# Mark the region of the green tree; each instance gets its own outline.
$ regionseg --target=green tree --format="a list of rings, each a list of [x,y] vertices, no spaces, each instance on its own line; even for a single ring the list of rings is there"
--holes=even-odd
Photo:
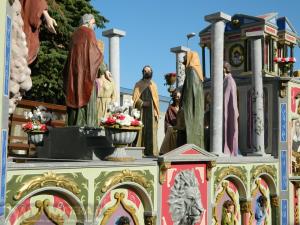
[[[38,56],[35,62],[31,66],[32,74],[31,74],[33,85],[32,89],[26,93],[25,98],[33,100],[59,104],[64,104],[63,84],[62,73],[68,52],[69,41],[72,33],[79,24],[81,17],[86,13],[92,13],[95,17],[97,26],[100,28],[105,28],[104,24],[109,21],[104,17],[98,11],[94,9],[89,0],[47,0],[49,8],[49,13],[56,21],[58,25],[56,28],[57,33],[56,35],[49,33],[43,25],[40,34],[40,38],[41,44]]]

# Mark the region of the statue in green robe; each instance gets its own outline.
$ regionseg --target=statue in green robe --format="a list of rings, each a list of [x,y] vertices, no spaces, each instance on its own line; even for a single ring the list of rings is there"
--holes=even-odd
[[[234,203],[230,200],[228,200],[224,202],[222,209],[222,214],[221,225],[236,225],[236,221],[234,213]]]
[[[182,91],[182,100],[181,105],[183,110],[185,126],[186,130],[186,140],[188,144],[194,144],[204,149],[204,107],[203,84],[203,75],[198,54],[195,52],[188,52],[184,63],[186,66],[186,70],[185,68],[186,75]]]

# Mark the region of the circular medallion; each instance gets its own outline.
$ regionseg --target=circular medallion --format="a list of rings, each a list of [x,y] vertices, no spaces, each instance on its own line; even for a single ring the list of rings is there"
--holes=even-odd
[[[244,61],[244,49],[242,45],[240,44],[236,44],[232,46],[231,47],[229,51],[229,55],[230,63],[233,67],[237,67],[241,66]]]

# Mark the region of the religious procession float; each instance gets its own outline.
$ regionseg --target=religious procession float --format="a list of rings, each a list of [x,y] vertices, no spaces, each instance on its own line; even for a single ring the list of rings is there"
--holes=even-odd
[[[109,50],[110,58],[108,69],[103,59],[104,44],[97,41],[93,29],[99,18],[93,10],[84,9],[72,33],[68,34],[68,49],[57,43],[53,49],[66,52],[66,57],[60,59],[61,89],[65,97],[65,105],[33,101],[25,97],[31,86],[36,67],[53,70],[51,58],[44,64],[39,63],[46,54],[43,46],[55,43],[61,28],[68,28],[68,19],[57,20],[53,19],[60,11],[58,1],[10,0],[1,0],[0,25],[0,72],[4,75],[0,82],[1,88],[1,155],[0,210],[1,224],[14,225],[52,224],[63,225],[93,224],[98,225],[173,225],[263,225],[280,225],[300,224],[299,212],[300,206],[300,73],[294,70],[294,49],[298,44],[299,38],[288,17],[281,17],[276,13],[254,16],[240,14],[230,15],[220,12],[204,16],[209,25],[198,32],[202,51],[201,63],[197,52],[184,46],[177,46],[169,50],[176,55],[176,73],[168,73],[165,77],[172,99],[163,119],[165,137],[159,149],[157,135],[161,113],[157,88],[152,78],[152,66],[144,66],[141,80],[137,82],[129,99],[120,98],[120,67],[119,50],[120,38],[125,36],[126,32],[113,28],[101,33],[110,40]]]

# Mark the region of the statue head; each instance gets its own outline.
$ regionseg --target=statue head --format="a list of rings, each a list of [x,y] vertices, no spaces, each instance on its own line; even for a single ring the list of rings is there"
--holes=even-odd
[[[225,209],[227,213],[234,213],[234,205],[233,201],[229,200],[226,200],[223,204],[223,208]]]
[[[82,25],[94,30],[96,21],[95,20],[94,16],[91,14],[84,14],[81,19],[80,23],[81,27]]]
[[[116,225],[130,225],[130,221],[128,217],[126,216],[122,216],[117,220]]]
[[[258,204],[259,202],[260,207],[265,208],[267,207],[267,198],[266,197],[261,195],[257,200]]]
[[[184,170],[176,175],[174,184],[171,189],[168,202],[170,207],[170,211],[174,225],[193,225],[199,222],[201,216],[204,211],[204,209],[202,205],[201,196],[199,189],[199,185],[198,181],[195,176],[194,170]]]
[[[226,61],[224,61],[223,66],[223,70],[224,76],[227,74],[231,73],[231,68],[230,64]]]
[[[152,79],[153,71],[150,65],[145,65],[147,66],[144,66],[142,71],[143,77],[143,79]]]
[[[174,90],[172,93],[172,100],[174,104],[179,104],[181,97],[181,92],[178,90]]]

